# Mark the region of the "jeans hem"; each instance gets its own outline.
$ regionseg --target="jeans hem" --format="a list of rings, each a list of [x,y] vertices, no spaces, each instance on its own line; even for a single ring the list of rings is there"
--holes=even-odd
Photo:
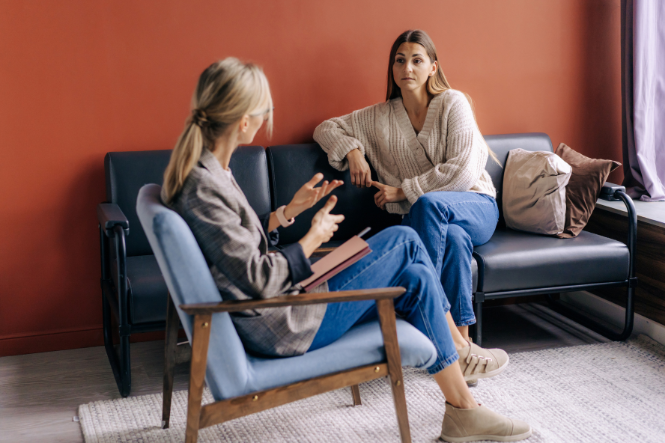
[[[458,321],[460,322],[455,321],[455,325],[459,327],[468,326],[472,325],[476,323],[476,319],[475,317],[473,318],[468,320],[462,321]]]
[[[459,356],[456,352],[455,354],[442,361],[437,357],[436,363],[427,369],[428,373],[431,375],[435,374],[441,371],[455,362],[459,359]]]

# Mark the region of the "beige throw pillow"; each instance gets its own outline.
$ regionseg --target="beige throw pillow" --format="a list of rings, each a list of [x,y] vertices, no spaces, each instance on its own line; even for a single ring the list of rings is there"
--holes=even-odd
[[[549,235],[555,235],[563,231],[565,226],[566,204],[566,193],[565,188],[571,176],[572,170],[571,166],[554,153],[541,151],[526,151],[522,149],[513,149],[509,153],[504,172],[502,204],[504,218],[508,227],[516,230]]]

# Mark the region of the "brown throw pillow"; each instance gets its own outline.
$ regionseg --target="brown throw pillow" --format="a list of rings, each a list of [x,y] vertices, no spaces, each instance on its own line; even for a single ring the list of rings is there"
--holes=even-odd
[[[588,222],[598,200],[602,188],[610,173],[622,164],[615,161],[589,158],[577,152],[562,142],[555,153],[572,167],[572,175],[566,187],[566,207],[565,228],[563,232],[558,234],[558,238],[574,238],[581,232]]]

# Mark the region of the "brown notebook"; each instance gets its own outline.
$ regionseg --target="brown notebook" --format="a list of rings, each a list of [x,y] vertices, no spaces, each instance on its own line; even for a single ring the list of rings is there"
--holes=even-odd
[[[308,278],[300,282],[304,290],[308,292],[320,284],[328,280],[340,272],[358,261],[365,256],[372,252],[367,242],[366,242],[358,236],[353,237],[318,261],[311,266],[311,268],[314,274]]]

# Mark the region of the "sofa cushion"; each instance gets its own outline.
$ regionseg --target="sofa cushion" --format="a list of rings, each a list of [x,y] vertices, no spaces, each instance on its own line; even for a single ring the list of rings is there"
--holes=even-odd
[[[389,226],[401,223],[401,217],[381,210],[374,203],[373,196],[378,191],[375,187],[358,189],[351,184],[349,170],[341,172],[330,166],[327,156],[317,143],[308,144],[273,146],[268,148],[267,152],[272,178],[272,187],[273,209],[288,204],[297,190],[318,172],[324,173],[324,180],[344,180],[345,184],[332,192],[340,198],[332,213],[342,214],[346,217],[337,230],[332,240],[343,241],[358,233],[368,226],[372,228],[367,238]],[[297,217],[294,224],[286,228],[279,228],[280,236],[280,244],[289,244],[300,240],[311,227],[311,219],[328,198],[324,198],[314,207]],[[377,174],[372,171],[374,180]]]
[[[143,256],[128,257],[126,262],[127,270],[127,281],[129,308],[129,321],[133,324],[138,324],[165,320],[167,297],[167,287],[154,255],[145,255]],[[117,267],[114,262],[112,268],[114,286],[117,281]]]
[[[576,238],[563,240],[555,237],[542,236],[505,229],[498,229],[487,244],[473,248],[478,260],[478,266],[484,269],[484,284],[477,289],[487,293],[502,291],[604,282],[614,282],[628,279],[629,259],[629,250],[623,243],[584,231]]]
[[[558,235],[561,238],[571,238],[576,236],[583,230],[592,214],[603,187],[610,173],[621,165],[617,161],[590,158],[579,153],[563,143],[557,147],[556,153],[572,167],[572,175],[566,189],[566,202],[565,231]]]
[[[153,254],[148,241],[140,224],[136,212],[136,202],[139,189],[144,185],[150,183],[162,184],[164,172],[170,160],[172,150],[156,150],[152,151],[108,152],[105,158],[106,190],[107,202],[114,203],[119,206],[129,221],[130,234],[126,239],[127,257]],[[267,162],[264,148],[259,146],[243,146],[236,150],[231,159],[230,166],[236,180],[245,193],[250,204],[259,216],[270,213],[270,191]]]
[[[126,216],[129,223],[129,234],[126,238],[126,246],[127,256],[147,255],[152,253],[147,239],[139,222],[135,208],[138,191],[144,184],[151,183],[162,184],[164,172],[170,158],[171,150],[155,150],[150,151],[112,152],[107,153],[104,160],[106,183],[106,202],[117,204]]]
[[[489,135],[484,137],[487,143],[498,159],[501,164],[497,164],[493,159],[489,158],[486,165],[486,169],[491,178],[497,193],[497,201],[498,207],[501,213],[500,219],[502,219],[502,194],[504,169],[509,151],[513,149],[520,148],[527,151],[545,151],[552,152],[553,150],[551,141],[548,135],[543,133],[520,133],[516,134]]]

